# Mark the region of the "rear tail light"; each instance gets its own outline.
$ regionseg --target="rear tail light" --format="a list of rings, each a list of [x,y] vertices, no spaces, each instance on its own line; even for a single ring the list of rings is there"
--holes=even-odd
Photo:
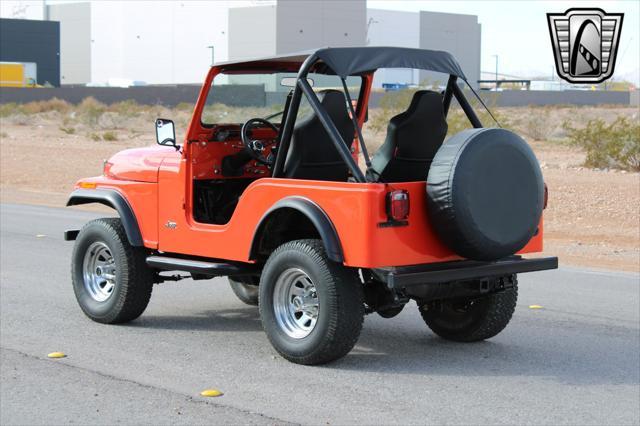
[[[546,209],[548,202],[548,188],[546,183],[544,183],[544,194],[543,209]]]
[[[387,193],[386,208],[388,218],[392,221],[404,221],[408,218],[410,209],[409,194],[406,190],[395,190]]]

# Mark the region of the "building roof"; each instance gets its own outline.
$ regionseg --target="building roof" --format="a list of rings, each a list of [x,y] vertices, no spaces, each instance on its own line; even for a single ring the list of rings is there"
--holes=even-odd
[[[467,80],[460,66],[453,56],[447,52],[423,49],[396,47],[343,47],[339,48],[326,48],[271,57],[263,58],[233,61],[215,64],[217,66],[255,66],[266,65],[271,62],[288,63],[301,63],[314,53],[328,68],[324,73],[335,74],[344,77],[374,71],[380,68],[403,68],[418,69],[439,72],[455,76]]]

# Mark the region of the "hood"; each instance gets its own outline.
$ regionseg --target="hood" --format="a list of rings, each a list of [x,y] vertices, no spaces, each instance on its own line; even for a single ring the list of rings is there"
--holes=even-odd
[[[150,182],[154,183],[158,181],[158,170],[163,160],[168,157],[179,156],[181,155],[172,147],[154,146],[152,147],[129,149],[121,151],[112,156],[107,162],[104,172],[105,176],[116,179],[143,182]]]

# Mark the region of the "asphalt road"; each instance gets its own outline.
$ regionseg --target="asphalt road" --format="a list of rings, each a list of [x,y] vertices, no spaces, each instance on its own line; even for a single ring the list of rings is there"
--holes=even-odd
[[[397,424],[640,424],[640,333],[639,276],[634,274],[585,271],[572,268],[521,275],[519,306],[508,329],[490,341],[473,344],[456,344],[437,339],[422,322],[413,302],[395,319],[385,320],[375,315],[367,316],[359,343],[349,356],[323,368],[294,365],[277,356],[262,332],[257,310],[236,300],[224,278],[210,281],[167,283],[156,287],[145,315],[128,325],[112,326],[93,323],[84,316],[76,304],[70,284],[69,263],[72,244],[62,241],[62,230],[80,226],[97,214],[74,210],[2,204],[0,211],[1,230],[0,253],[0,344],[1,348],[0,421],[2,425],[47,423],[104,424],[230,423]],[[225,395],[211,400],[198,395],[205,388],[219,388]],[[47,352],[64,351],[69,357],[57,360],[46,359]],[[543,310],[528,309],[531,304],[543,305]]]

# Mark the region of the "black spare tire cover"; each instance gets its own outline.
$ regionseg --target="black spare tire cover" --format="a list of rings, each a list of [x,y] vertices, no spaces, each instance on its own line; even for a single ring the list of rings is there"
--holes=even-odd
[[[495,128],[466,129],[444,142],[436,154],[429,170],[427,184],[428,213],[435,232],[446,246],[462,257],[477,260],[496,260],[513,254],[523,248],[536,232],[542,213],[544,198],[544,183],[538,162],[531,148],[521,137],[507,130]]]

